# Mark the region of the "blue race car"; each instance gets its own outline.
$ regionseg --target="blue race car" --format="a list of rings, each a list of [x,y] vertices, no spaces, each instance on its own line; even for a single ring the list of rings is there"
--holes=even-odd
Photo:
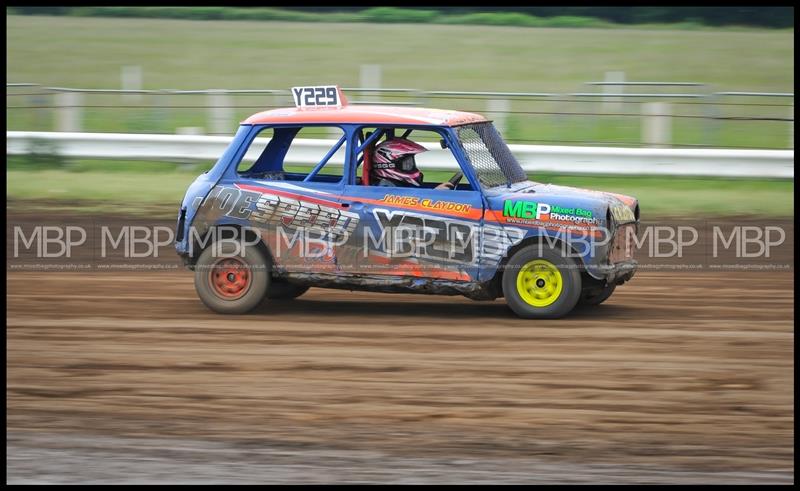
[[[629,196],[532,182],[490,121],[478,114],[438,109],[350,104],[338,86],[292,88],[296,106],[258,113],[244,121],[225,152],[209,172],[202,174],[189,186],[179,211],[175,249],[194,274],[198,297],[214,312],[235,314],[247,312],[266,300],[295,298],[313,286],[368,291],[463,295],[480,301],[504,297],[511,310],[523,318],[554,318],[563,316],[579,304],[596,305],[607,299],[617,286],[631,279],[638,265],[631,255],[639,218],[639,201]]]

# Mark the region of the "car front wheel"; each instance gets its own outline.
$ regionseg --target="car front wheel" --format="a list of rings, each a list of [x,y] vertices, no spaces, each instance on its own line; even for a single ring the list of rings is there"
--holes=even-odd
[[[580,306],[595,306],[599,305],[605,301],[614,293],[616,286],[615,284],[607,283],[602,282],[593,278],[583,277],[583,287],[578,304]]]
[[[576,260],[551,247],[541,244],[532,244],[517,251],[506,264],[502,280],[502,287],[507,304],[521,318],[559,318],[571,311],[578,302],[581,292],[581,277]]]

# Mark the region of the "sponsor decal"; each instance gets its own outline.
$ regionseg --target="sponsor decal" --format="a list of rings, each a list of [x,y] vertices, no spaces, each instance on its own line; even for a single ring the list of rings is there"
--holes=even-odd
[[[593,211],[574,207],[570,208],[544,203],[540,203],[529,201],[523,201],[505,200],[503,207],[503,215],[509,223],[515,223],[537,225],[543,222],[569,222],[573,224],[588,225],[595,225],[599,223],[598,219],[594,217]]]
[[[617,222],[620,223],[635,221],[634,211],[628,206],[621,203],[617,203],[610,207],[612,215]]]
[[[503,216],[508,217],[527,219],[542,219],[545,215],[549,215],[550,211],[550,207],[548,204],[531,202],[529,201],[520,201],[504,200]]]
[[[347,238],[355,229],[359,221],[358,213],[346,211],[335,207],[288,197],[248,190],[241,190],[235,187],[217,187],[210,192],[204,203],[210,210],[232,218],[249,220],[255,224],[264,224],[279,225],[288,229],[302,229],[318,232],[336,242]]]
[[[455,202],[443,200],[433,200],[426,198],[420,198],[416,197],[387,194],[382,199],[383,202],[390,205],[409,206],[431,211],[443,211],[461,213],[465,214],[469,213],[471,209],[471,205],[464,203]]]
[[[422,215],[411,214],[382,209],[374,209],[373,214],[379,226],[380,232],[378,239],[365,234],[365,250],[369,248],[370,237],[375,249],[382,250],[392,257],[414,257],[433,260],[444,260],[462,263],[474,263],[475,257],[472,224]]]
[[[441,218],[410,212],[402,212],[386,209],[374,209],[373,213],[379,228],[377,235],[373,235],[369,229],[365,230],[363,249],[389,257],[410,257],[438,263],[444,261],[462,265],[472,265],[476,264],[493,265],[499,262],[509,248],[523,239],[525,232],[518,228],[486,224],[482,227],[474,222]]]
[[[278,223],[286,227],[297,228],[316,228],[336,233],[353,232],[359,220],[358,214],[318,204],[306,202],[291,198],[272,195],[262,194],[255,204],[256,210],[252,212],[251,217],[253,221],[265,223]]]

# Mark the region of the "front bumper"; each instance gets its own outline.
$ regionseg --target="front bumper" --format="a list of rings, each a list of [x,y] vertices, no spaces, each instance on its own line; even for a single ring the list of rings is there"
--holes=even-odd
[[[608,284],[616,284],[618,285],[626,282],[633,278],[638,267],[638,263],[635,259],[610,265],[597,266],[597,271]]]
[[[634,275],[638,266],[638,262],[634,260],[635,242],[635,238],[638,231],[638,221],[621,225],[616,229],[609,252],[608,259],[608,265],[600,268],[607,283],[612,284],[621,284],[631,279]]]

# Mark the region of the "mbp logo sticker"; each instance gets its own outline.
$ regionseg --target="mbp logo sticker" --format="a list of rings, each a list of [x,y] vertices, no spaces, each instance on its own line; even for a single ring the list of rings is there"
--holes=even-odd
[[[520,201],[504,200],[503,216],[524,219],[535,219],[539,220],[548,218],[551,211],[550,205],[543,203]]]
[[[583,226],[591,226],[598,225],[599,221],[591,210],[583,209],[575,207],[569,208],[545,203],[505,200],[503,210],[503,216],[508,218],[508,221],[513,223],[534,224],[533,220],[542,221],[565,222]]]

